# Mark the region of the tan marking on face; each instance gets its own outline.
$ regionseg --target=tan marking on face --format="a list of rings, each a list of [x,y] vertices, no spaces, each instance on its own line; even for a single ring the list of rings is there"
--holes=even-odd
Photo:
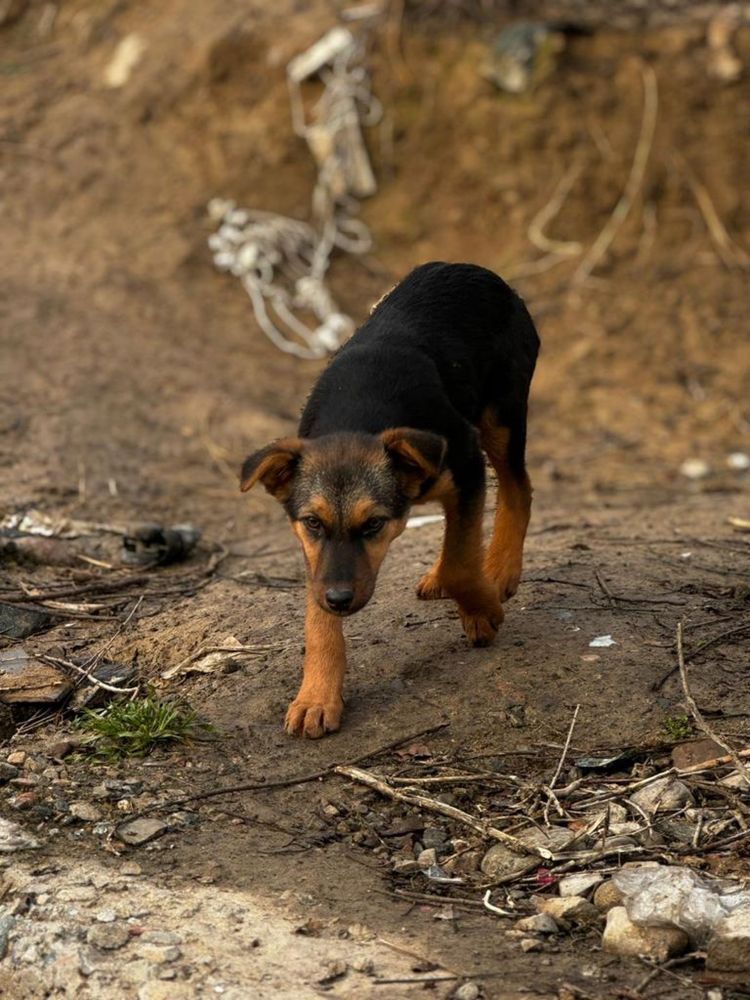
[[[327,528],[331,528],[335,521],[335,513],[333,507],[324,496],[317,496],[310,501],[302,515],[303,516],[308,516],[312,515],[319,518]]]
[[[293,522],[292,529],[300,543],[302,548],[309,575],[313,578],[317,576],[318,564],[322,547],[321,540],[313,538],[305,529],[303,525],[298,522]]]

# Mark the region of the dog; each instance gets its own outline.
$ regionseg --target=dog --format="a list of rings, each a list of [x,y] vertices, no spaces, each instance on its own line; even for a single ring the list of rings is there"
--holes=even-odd
[[[475,647],[491,644],[503,619],[503,603],[515,593],[521,577],[523,546],[531,509],[532,491],[525,464],[528,395],[539,349],[539,336],[523,301],[497,274],[476,265],[432,262],[416,268],[377,303],[367,320],[333,358],[315,384],[302,413],[297,436],[277,440],[246,458],[240,475],[243,492],[260,482],[283,506],[301,546],[306,567],[307,595],[303,681],[286,714],[286,732],[315,739],[340,728],[346,661],[342,619],[363,609],[373,594],[378,572],[391,543],[404,531],[411,506],[438,500],[445,512],[445,531],[441,555],[417,585],[420,599],[453,598],[467,638]],[[485,453],[497,476],[498,492],[493,534],[485,554],[482,533],[485,493]]]

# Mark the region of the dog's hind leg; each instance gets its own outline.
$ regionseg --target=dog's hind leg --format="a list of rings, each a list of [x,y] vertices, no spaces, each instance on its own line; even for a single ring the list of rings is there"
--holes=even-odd
[[[497,588],[501,601],[506,601],[515,594],[521,577],[524,541],[530,517],[532,494],[531,484],[525,468],[526,414],[525,409],[506,426],[501,425],[490,409],[484,412],[480,426],[480,441],[498,478],[497,501],[492,538],[485,559],[485,572]]]

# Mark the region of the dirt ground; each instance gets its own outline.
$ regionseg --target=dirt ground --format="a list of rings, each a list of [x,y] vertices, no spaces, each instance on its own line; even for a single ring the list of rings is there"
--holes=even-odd
[[[334,22],[330,4],[167,1],[157,6],[128,3],[33,4],[0,34],[0,177],[4,238],[0,243],[0,513],[28,508],[100,522],[192,522],[204,535],[190,565],[154,572],[165,580],[204,567],[214,545],[230,554],[198,590],[146,598],[107,650],[166,692],[179,692],[217,728],[220,737],[139,762],[104,767],[79,760],[54,766],[80,800],[104,780],[142,782],[135,808],[223,784],[286,779],[359,757],[443,722],[448,726],[420,740],[434,756],[506,755],[509,773],[551,776],[576,705],[581,705],[572,753],[665,742],[670,721],[686,711],[676,676],[653,688],[675,664],[675,626],[683,621],[688,649],[718,639],[691,659],[692,693],[718,730],[748,745],[748,646],[731,630],[750,621],[747,537],[732,530],[729,517],[749,517],[750,472],[729,468],[728,455],[750,450],[750,385],[746,327],[750,208],[744,195],[750,101],[748,74],[731,86],[710,76],[703,24],[627,34],[599,30],[570,40],[552,75],[529,97],[504,98],[480,73],[493,27],[405,21],[373,32],[370,59],[385,118],[368,136],[380,190],[361,207],[376,247],[365,260],[335,260],[330,277],[339,302],[357,318],[409,267],[429,259],[474,260],[508,277],[525,297],[544,342],[532,396],[528,462],[535,493],[524,580],[493,648],[469,650],[451,606],[418,603],[413,588],[439,546],[440,525],[411,528],[395,543],[370,606],[348,624],[350,661],[345,722],[339,734],[317,742],[292,740],[281,731],[286,704],[295,693],[302,653],[302,565],[281,512],[265,494],[239,495],[236,474],[245,453],[292,428],[319,365],[280,354],[259,332],[239,282],[214,270],[206,244],[210,197],[306,218],[314,173],[304,146],[290,129],[285,63]],[[428,995],[448,997],[461,977],[478,975],[485,997],[558,996],[564,982],[580,997],[627,997],[645,973],[641,963],[605,955],[594,938],[566,937],[528,954],[481,908],[436,921],[434,907],[397,898],[390,870],[390,859],[364,844],[355,818],[377,799],[338,777],[209,800],[136,857],[148,885],[167,902],[223,894],[268,922],[311,923],[323,959],[339,957],[339,937],[355,924],[459,977],[432,985]],[[528,241],[529,224],[574,162],[581,171],[548,234],[589,247],[608,220],[626,182],[641,123],[644,61],[657,73],[659,115],[645,179],[614,243],[590,279],[576,281],[581,254],[534,267],[544,254]],[[0,964],[3,995],[206,996],[218,991],[201,973],[137,995],[125,980],[78,974],[76,988]],[[123,861],[92,825],[59,824],[56,836],[34,811],[25,816],[43,842],[37,868],[65,871],[87,855],[115,876]],[[231,996],[370,996],[353,972],[328,982],[294,959],[297,936],[289,935],[289,972],[263,987],[232,966]],[[28,645],[70,657],[95,651],[132,609],[138,589],[107,606],[105,618],[73,616]],[[269,649],[230,674],[161,679],[161,674],[201,647],[230,635]],[[9,565],[2,565],[1,593],[85,581],[100,571]],[[145,39],[145,51],[124,87],[107,89],[102,76],[118,42],[131,31]],[[70,720],[56,716],[11,742],[41,760]],[[418,978],[402,952],[377,944],[375,969]],[[660,980],[660,997],[702,996],[712,985]],[[200,930],[202,949],[221,960],[221,915]],[[416,997],[423,985],[395,983],[371,995]],[[687,458],[707,462],[708,475],[693,481],[679,472]],[[750,878],[747,841],[731,863],[732,873]],[[750,31],[741,31],[735,47],[750,66]],[[617,644],[593,651],[590,640],[609,633]],[[736,244],[721,253],[715,220]],[[14,879],[39,877],[27,858]],[[367,764],[399,763],[391,750]],[[117,816],[115,802],[103,802],[104,819]]]

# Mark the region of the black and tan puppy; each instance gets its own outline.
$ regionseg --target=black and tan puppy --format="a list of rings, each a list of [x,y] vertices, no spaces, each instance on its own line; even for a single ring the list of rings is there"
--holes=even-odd
[[[473,265],[434,262],[417,268],[379,303],[367,321],[339,351],[316,383],[302,414],[297,437],[279,440],[250,456],[243,465],[241,487],[244,492],[259,481],[283,504],[303,549],[308,579],[303,682],[285,717],[288,732],[315,738],[340,727],[345,659],[342,618],[362,609],[372,595],[378,571],[391,542],[404,530],[410,506],[436,500],[445,508],[445,534],[441,556],[417,586],[421,599],[449,597],[456,602],[467,638],[474,646],[491,643],[503,618],[502,602],[515,593],[521,574],[523,544],[530,513],[531,489],[525,468],[527,399],[539,347],[537,332],[522,300],[494,273]],[[497,475],[499,486],[493,536],[485,555],[482,536],[485,489],[484,450]]]

